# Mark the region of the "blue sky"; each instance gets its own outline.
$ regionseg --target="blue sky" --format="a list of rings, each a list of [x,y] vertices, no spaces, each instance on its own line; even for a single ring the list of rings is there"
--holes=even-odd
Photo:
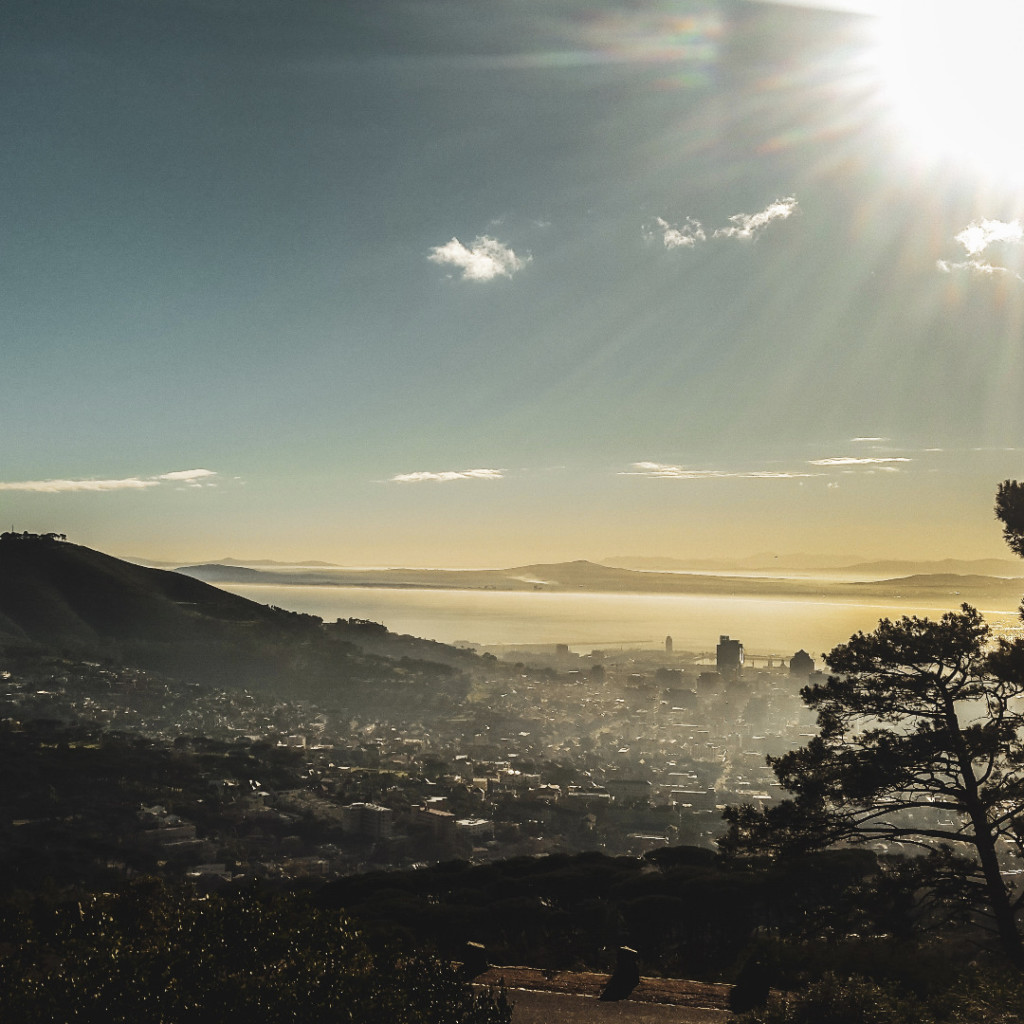
[[[972,95],[970,57],[1003,35],[998,22],[932,39],[929,71],[953,82],[944,110],[964,99],[964,122],[992,129],[960,149],[935,135],[966,136],[900,85],[900,72],[925,81],[921,54],[881,43],[877,17],[766,2],[533,0],[98,0],[94,3],[14,0],[4,6],[0,51],[3,188],[0,192],[1,519],[18,529],[55,530],[108,551],[182,560],[210,556],[318,557],[347,564],[493,565],[619,554],[710,555],[810,551],[866,556],[976,556],[1005,554],[991,509],[996,483],[1019,474],[1024,414],[1024,293],[1020,194],[996,144],[1018,141],[1016,119],[998,118],[1001,79]]]

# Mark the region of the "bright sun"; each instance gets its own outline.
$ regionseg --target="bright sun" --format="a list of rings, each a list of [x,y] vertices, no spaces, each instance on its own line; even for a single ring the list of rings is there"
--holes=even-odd
[[[891,0],[878,10],[879,48],[887,102],[907,139],[924,158],[968,162],[996,178],[1024,172],[1024,117],[1021,109],[1022,59],[1024,55],[1024,0]]]

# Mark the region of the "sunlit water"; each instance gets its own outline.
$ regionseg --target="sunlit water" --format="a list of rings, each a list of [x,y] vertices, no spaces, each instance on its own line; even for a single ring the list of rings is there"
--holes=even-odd
[[[817,657],[859,630],[872,631],[880,618],[916,615],[937,618],[950,607],[911,602],[857,603],[821,599],[653,594],[518,592],[287,585],[230,585],[222,588],[258,602],[318,615],[327,620],[353,617],[382,622],[393,631],[449,643],[466,642],[488,645],[566,644],[583,652],[601,646],[660,647],[670,634],[676,651],[711,652],[723,633],[741,641],[749,654],[788,656],[802,648]],[[982,609],[989,624],[1005,635],[1021,626],[1014,607]]]

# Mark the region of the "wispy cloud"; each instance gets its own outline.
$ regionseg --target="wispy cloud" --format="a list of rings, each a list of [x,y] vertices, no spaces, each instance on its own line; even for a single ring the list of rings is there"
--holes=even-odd
[[[712,232],[710,237],[714,239],[729,239],[754,240],[774,221],[788,218],[796,211],[798,203],[795,197],[787,197],[775,201],[757,214],[739,213],[729,217],[729,224]],[[644,238],[649,244],[660,240],[665,249],[692,248],[708,240],[708,234],[700,221],[688,216],[682,224],[674,224],[659,216],[652,223],[643,228]]]
[[[388,482],[397,483],[446,482],[461,480],[498,480],[504,478],[504,471],[496,469],[474,469],[463,471],[445,471],[439,472],[421,471],[396,475],[390,478]]]
[[[750,214],[740,213],[729,217],[730,225],[716,230],[713,237],[720,238],[754,239],[772,222],[789,218],[795,211],[798,205],[795,197],[790,196],[783,199],[777,200],[758,213]]]
[[[644,238],[650,242],[660,238],[665,248],[670,250],[682,247],[693,247],[699,242],[705,241],[707,236],[699,221],[689,218],[680,226],[673,225],[661,217],[656,217],[653,226],[644,229]]]
[[[142,490],[160,486],[166,483],[181,483],[191,487],[211,486],[216,473],[205,468],[172,472],[155,476],[112,479],[55,479],[28,481],[0,482],[0,490],[52,494],[82,492],[104,492],[124,490]]]
[[[991,246],[1016,247],[1024,246],[1024,225],[1019,220],[1005,221],[984,219],[973,221],[954,237],[965,251],[967,259],[959,262],[940,259],[936,262],[938,269],[945,273],[952,273],[956,271],[966,271],[984,276],[1009,275],[1024,281],[1020,274],[1008,267],[993,263],[980,257]]]
[[[837,467],[867,465],[872,465],[876,466],[890,464],[910,463],[912,459],[904,457],[835,457],[809,461],[810,465],[825,467]]]
[[[937,268],[944,273],[952,273],[958,271],[967,271],[984,276],[1009,275],[1021,280],[1020,276],[1009,268],[992,264],[982,260],[971,260],[956,262],[939,259],[936,263]]]
[[[702,479],[783,479],[806,478],[820,475],[806,472],[749,470],[734,471],[730,470],[700,469],[693,469],[682,466],[645,461],[631,464],[632,469],[621,471],[618,475],[629,475],[665,479],[697,480]]]
[[[511,277],[526,266],[532,258],[529,254],[523,257],[517,256],[513,250],[493,237],[483,235],[475,238],[468,247],[454,237],[444,245],[432,247],[427,257],[429,261],[442,265],[448,265],[461,270],[461,280],[486,282],[498,277]]]
[[[876,436],[878,437],[859,436],[851,439],[851,443],[879,443],[888,442],[891,438]]]

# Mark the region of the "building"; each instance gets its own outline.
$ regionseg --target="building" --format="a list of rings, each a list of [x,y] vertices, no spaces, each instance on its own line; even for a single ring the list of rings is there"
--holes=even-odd
[[[727,635],[721,635],[716,650],[716,666],[718,673],[724,677],[735,677],[741,673],[744,661],[744,651],[742,643],[737,640],[733,640]]]
[[[815,670],[815,664],[813,659],[809,656],[807,652],[801,649],[792,656],[789,668],[790,674],[794,676],[809,677]]]
[[[342,828],[345,833],[367,836],[376,839],[389,838],[392,834],[394,812],[389,808],[369,803],[356,803],[342,807]]]
[[[494,838],[494,826],[493,821],[485,819],[458,819],[455,823],[457,833],[464,836],[472,841],[488,841]]]

